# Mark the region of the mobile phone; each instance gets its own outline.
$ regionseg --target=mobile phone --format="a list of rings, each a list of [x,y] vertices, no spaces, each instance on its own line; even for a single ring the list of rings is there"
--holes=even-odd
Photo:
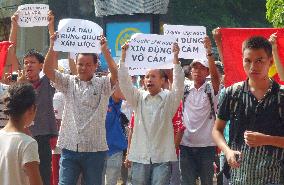
[[[18,75],[18,73],[14,73],[16,72],[12,73],[11,78],[12,81],[17,81]]]
[[[241,162],[241,155],[239,154],[235,154],[236,161],[239,163]]]

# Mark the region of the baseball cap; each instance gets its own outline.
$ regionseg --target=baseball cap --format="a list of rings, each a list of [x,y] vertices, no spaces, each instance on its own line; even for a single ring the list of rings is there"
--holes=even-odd
[[[208,62],[207,60],[201,59],[194,59],[190,65],[192,67],[195,63],[199,63],[205,67],[209,68],[207,67],[209,67]]]

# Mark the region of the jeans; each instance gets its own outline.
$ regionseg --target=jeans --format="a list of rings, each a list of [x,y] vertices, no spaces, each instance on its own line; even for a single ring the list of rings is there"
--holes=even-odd
[[[220,157],[220,171],[224,170],[223,169],[224,164],[226,159],[226,156],[223,154],[221,154]],[[229,185],[229,181],[224,174],[222,174],[223,178],[223,185]]]
[[[116,153],[107,158],[105,165],[105,185],[116,185],[118,180],[121,175],[121,171],[123,151]]]
[[[102,185],[103,172],[105,161],[106,155],[106,151],[94,152],[79,152],[71,151],[63,148],[60,160],[59,181],[59,185],[76,185],[78,179],[81,172],[82,172],[85,185]]]
[[[181,180],[181,184],[184,185],[195,185],[197,177],[200,177],[201,183],[201,185],[213,185],[213,181],[214,169],[213,165],[215,153],[215,147],[212,146],[208,147],[190,147],[180,145],[180,160],[181,176],[182,176]]]
[[[160,163],[143,164],[134,162],[132,164],[132,185],[164,185],[169,184],[171,173],[171,171],[170,162]]]
[[[51,137],[50,135],[40,135],[38,136],[34,136],[34,139],[37,141],[38,145],[38,150],[40,162],[39,167],[40,173],[43,183],[43,185],[50,185],[51,173],[51,166],[52,154],[50,145],[49,141]]]
[[[171,164],[171,176],[169,185],[180,185],[181,181],[180,183],[180,174],[179,161],[173,161],[175,162],[170,162]]]

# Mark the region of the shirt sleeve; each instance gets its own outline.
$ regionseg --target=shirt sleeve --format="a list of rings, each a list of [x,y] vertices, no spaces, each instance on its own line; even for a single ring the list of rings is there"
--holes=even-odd
[[[219,98],[219,103],[218,107],[219,105],[218,113],[217,117],[222,120],[227,121],[230,119],[230,98],[231,100],[229,93],[228,93],[230,89],[229,87],[228,89],[227,89],[223,92],[222,92],[220,97]]]
[[[36,141],[33,141],[27,145],[23,152],[22,157],[22,166],[23,166],[27,163],[37,161],[35,162],[40,162],[38,152],[38,145]]]
[[[173,80],[172,89],[170,92],[170,100],[172,104],[171,109],[171,113],[173,116],[176,112],[182,98],[184,93],[184,73],[182,69],[180,64],[174,64],[173,73]]]
[[[55,70],[55,80],[53,84],[56,89],[61,92],[65,94],[66,94],[69,87],[69,84],[71,75],[60,73],[59,71]]]
[[[118,74],[119,86],[126,99],[127,102],[135,109],[138,105],[139,98],[140,96],[140,92],[134,87],[133,87],[130,76],[129,75],[128,70],[124,63],[122,63],[121,62],[120,67],[118,70]]]

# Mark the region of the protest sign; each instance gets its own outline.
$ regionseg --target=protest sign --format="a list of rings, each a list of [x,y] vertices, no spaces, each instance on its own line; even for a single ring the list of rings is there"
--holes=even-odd
[[[141,34],[139,33],[132,36],[129,44],[129,48],[126,54],[125,62],[127,67],[135,68],[150,69],[168,69],[173,67],[173,63],[174,54],[172,53],[173,43],[175,42],[175,38],[171,36],[160,35],[152,34]]]
[[[128,67],[128,72],[130,76],[141,75],[145,75],[148,69],[143,67]]]
[[[206,59],[206,52],[204,47],[203,44],[204,37],[206,36],[206,28],[202,26],[194,26],[174,25],[170,25],[164,24],[163,27],[164,31],[164,35],[173,36],[178,40],[178,43],[180,47],[180,51],[179,56],[180,58],[189,59],[196,59],[194,58]]]
[[[23,5],[20,5],[18,8],[18,16],[19,14],[18,25],[21,27],[26,27],[43,26],[47,26],[48,24],[48,17],[49,5],[43,4],[27,4]]]
[[[69,52],[78,53],[101,53],[100,41],[100,37],[103,33],[103,29],[97,24],[93,22],[87,20],[77,19],[63,19],[59,21],[58,29],[57,38],[54,45],[54,50],[57,51]]]

